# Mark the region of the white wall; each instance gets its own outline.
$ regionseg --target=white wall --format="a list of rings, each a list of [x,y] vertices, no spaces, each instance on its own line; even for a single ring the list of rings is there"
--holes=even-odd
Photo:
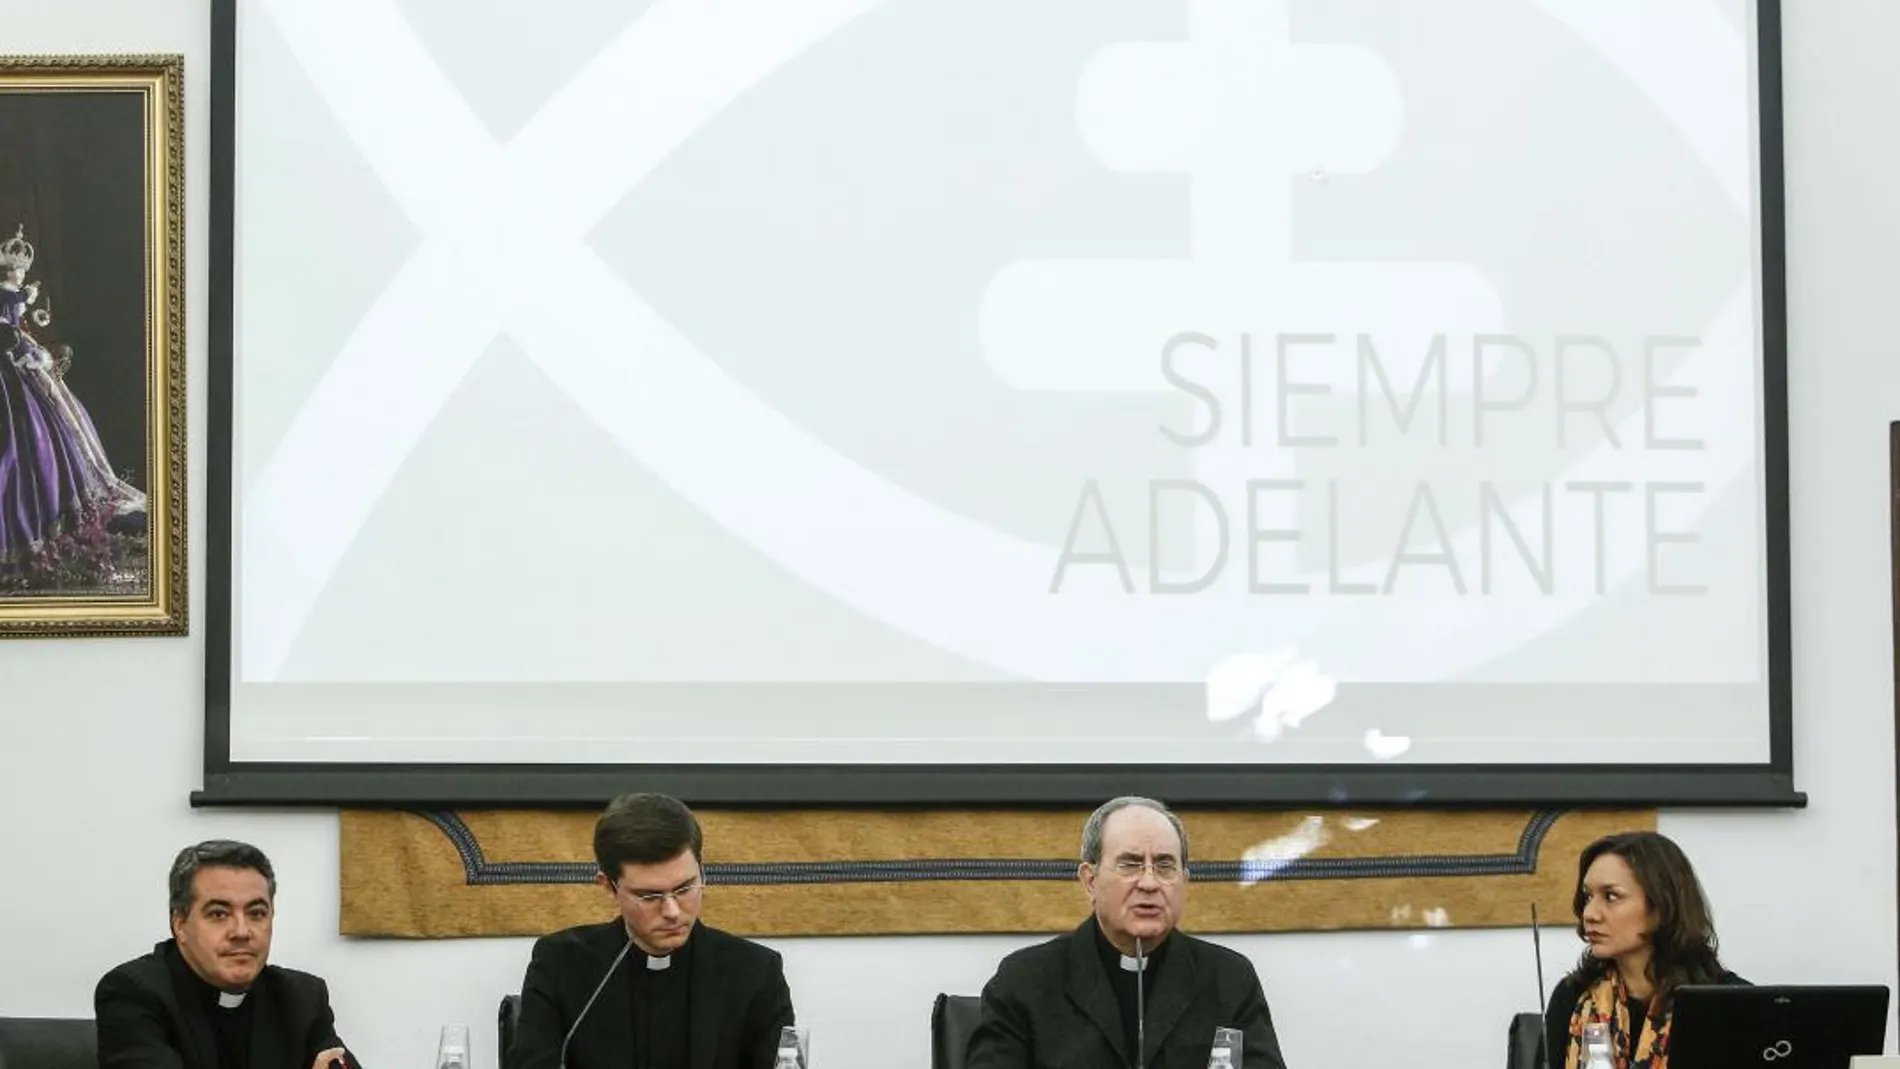
[[[1786,13],[1798,782],[1813,800],[1802,813],[1665,813],[1664,830],[1682,839],[1710,885],[1730,964],[1754,980],[1895,982],[1895,840],[1885,454],[1886,421],[1900,416],[1900,330],[1884,316],[1899,294],[1891,264],[1900,244],[1900,72],[1889,43],[1900,38],[1900,5],[1888,0],[1784,0]],[[0,1014],[87,1015],[95,977],[164,935],[163,871],[178,845],[215,834],[256,840],[277,859],[283,885],[276,958],[330,978],[345,1034],[373,1067],[426,1065],[441,1023],[474,1025],[480,1066],[491,1066],[494,1001],[517,984],[528,944],[520,939],[416,944],[338,938],[336,817],[326,813],[191,811],[185,802],[199,775],[202,639],[0,643],[0,900]],[[1525,932],[1446,932],[1430,934],[1289,935],[1232,940],[1262,968],[1290,1062],[1298,1069],[1383,1064],[1496,1064],[1508,1014],[1534,1005]],[[782,940],[802,1020],[816,1028],[815,1052],[836,1069],[927,1066],[927,1007],[936,990],[976,990],[1013,938]],[[193,530],[202,522],[206,117],[208,19],[205,0],[0,0],[6,52],[183,51],[188,57]],[[1554,929],[1545,951],[1552,973],[1575,952],[1574,943]],[[202,617],[202,553],[194,553],[193,619]]]

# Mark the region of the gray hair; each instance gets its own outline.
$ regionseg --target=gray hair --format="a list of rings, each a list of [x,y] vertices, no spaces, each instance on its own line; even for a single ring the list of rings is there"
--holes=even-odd
[[[266,878],[270,898],[274,901],[276,889],[274,871],[266,855],[254,845],[229,840],[211,840],[186,847],[178,853],[170,869],[169,882],[170,912],[175,917],[187,916],[194,903],[194,885],[196,873],[206,868],[225,868],[254,870]]]
[[[1180,863],[1184,868],[1188,862],[1188,837],[1184,827],[1177,815],[1161,802],[1141,796],[1121,796],[1108,801],[1095,810],[1085,823],[1081,843],[1081,861],[1098,868],[1102,860],[1104,828],[1109,817],[1120,810],[1132,807],[1146,808],[1161,814],[1171,825],[1180,844]]]

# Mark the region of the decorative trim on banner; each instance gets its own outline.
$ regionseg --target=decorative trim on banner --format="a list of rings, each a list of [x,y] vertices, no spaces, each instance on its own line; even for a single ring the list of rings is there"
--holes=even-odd
[[[1546,810],[1529,814],[1513,854],[1326,858],[1300,857],[1246,861],[1194,861],[1194,878],[1201,881],[1318,880],[1419,877],[1486,876],[1534,873],[1541,842],[1564,811]],[[993,859],[708,863],[702,869],[706,884],[763,886],[799,884],[955,881],[1073,881],[1077,873],[1074,859]],[[458,852],[469,886],[592,883],[598,868],[591,862],[490,862],[470,826],[453,812],[414,811],[445,834]]]

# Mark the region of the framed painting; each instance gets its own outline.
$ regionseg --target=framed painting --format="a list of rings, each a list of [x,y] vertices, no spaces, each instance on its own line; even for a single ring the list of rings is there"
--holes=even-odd
[[[183,57],[174,56],[0,56],[0,637],[186,633],[187,627],[186,424],[184,286]]]

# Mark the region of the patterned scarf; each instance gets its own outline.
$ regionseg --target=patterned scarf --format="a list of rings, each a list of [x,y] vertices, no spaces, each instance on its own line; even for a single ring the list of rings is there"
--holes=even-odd
[[[1667,1069],[1667,1050],[1672,1014],[1658,1014],[1653,998],[1640,1035],[1632,1038],[1627,989],[1619,970],[1611,967],[1605,976],[1596,981],[1579,999],[1570,1019],[1568,1031],[1570,1038],[1564,1060],[1564,1069],[1583,1069],[1585,1058],[1582,1036],[1586,1023],[1606,1022],[1609,1026],[1617,1069]]]

